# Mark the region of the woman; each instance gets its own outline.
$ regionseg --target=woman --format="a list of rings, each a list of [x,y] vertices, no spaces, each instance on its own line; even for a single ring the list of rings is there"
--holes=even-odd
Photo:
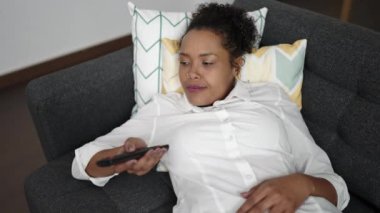
[[[345,183],[333,170],[326,154],[313,141],[296,106],[278,86],[273,84],[249,84],[235,80],[244,62],[243,54],[250,51],[255,41],[256,31],[252,21],[244,11],[228,5],[211,4],[200,6],[188,28],[181,40],[180,51],[180,80],[186,95],[173,94],[157,95],[130,120],[110,133],[76,150],[72,168],[74,178],[91,180],[95,185],[102,186],[121,171],[143,176],[158,164],[158,170],[169,172],[178,201],[172,212],[337,212],[347,205],[349,197]],[[151,150],[138,160],[132,160],[111,167],[99,167],[95,164],[98,160],[140,148],[159,144],[170,144],[170,151],[162,149]]]

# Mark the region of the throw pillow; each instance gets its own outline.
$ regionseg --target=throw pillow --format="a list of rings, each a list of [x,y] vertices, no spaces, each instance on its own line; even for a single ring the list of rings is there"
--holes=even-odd
[[[290,99],[296,103],[300,110],[302,107],[302,98],[301,91],[303,79],[303,72],[307,41],[306,39],[302,39],[290,44],[282,44],[270,46],[265,46],[258,49],[254,49],[252,54],[245,54],[245,63],[241,70],[240,74],[238,78],[243,81],[250,82],[273,82],[279,84],[285,91],[289,95]],[[163,53],[163,69],[162,92],[181,92],[183,91],[181,87],[178,75],[179,65],[178,55],[177,52],[179,48],[178,41],[164,38],[163,41],[164,46]]]
[[[153,10],[146,10],[137,8],[133,3],[129,2],[128,5],[130,13],[132,16],[132,37],[134,48],[134,62],[133,67],[135,86],[135,99],[137,106],[134,111],[146,104],[150,100],[153,95],[161,92],[162,84],[162,71],[163,63],[161,38],[168,38],[176,40],[179,40],[190,22],[191,18],[191,12],[168,12]],[[256,44],[257,47],[262,36],[265,23],[265,19],[267,12],[267,8],[263,8],[249,13],[254,19],[260,38]]]

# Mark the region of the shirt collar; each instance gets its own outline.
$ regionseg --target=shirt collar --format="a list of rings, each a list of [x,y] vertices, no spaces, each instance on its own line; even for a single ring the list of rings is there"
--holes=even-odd
[[[237,80],[235,86],[229,94],[229,95],[223,100],[226,101],[236,98],[240,99],[245,101],[249,99],[250,96],[248,84],[239,80]]]
[[[249,100],[250,95],[249,90],[247,83],[237,80],[235,85],[234,87],[225,99],[216,101],[210,106],[206,107],[200,107],[192,105],[188,100],[185,94],[183,95],[184,101],[184,109],[186,112],[190,111],[197,112],[201,112],[210,111],[214,108],[220,105],[232,102],[241,101],[245,101]]]

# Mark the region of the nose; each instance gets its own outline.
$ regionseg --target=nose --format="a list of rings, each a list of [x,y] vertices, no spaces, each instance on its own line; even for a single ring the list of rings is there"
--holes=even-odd
[[[193,80],[197,79],[200,79],[200,75],[199,75],[197,66],[192,66],[190,70],[189,68],[188,74],[188,78],[191,79],[195,79]]]

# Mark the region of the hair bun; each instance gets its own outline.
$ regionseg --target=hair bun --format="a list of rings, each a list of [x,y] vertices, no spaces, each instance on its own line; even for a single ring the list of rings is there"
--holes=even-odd
[[[208,29],[222,36],[223,40],[223,45],[229,52],[233,58],[239,57],[245,53],[250,52],[256,40],[257,31],[254,22],[253,18],[248,15],[245,10],[233,6],[229,4],[207,3],[209,4],[201,4],[193,15],[193,18],[185,34],[193,29]]]

